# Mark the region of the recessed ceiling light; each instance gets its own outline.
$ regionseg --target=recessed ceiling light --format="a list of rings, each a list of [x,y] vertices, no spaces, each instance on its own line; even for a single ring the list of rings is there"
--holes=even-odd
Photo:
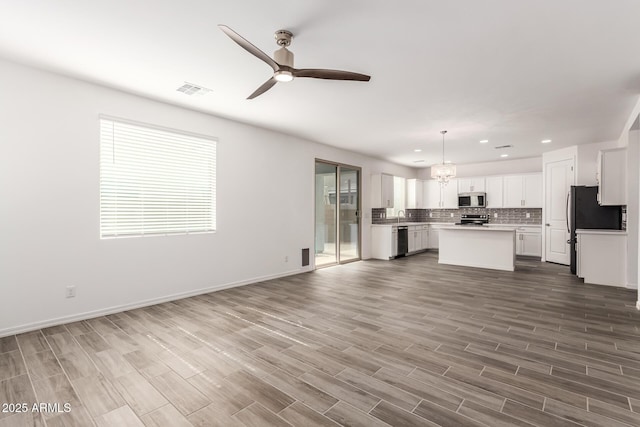
[[[546,140],[542,140],[541,143],[545,144],[550,143],[553,141],[550,139],[544,139]]]
[[[443,163],[448,164],[453,162],[449,160],[447,160]]]
[[[483,144],[486,143],[490,142],[489,141],[488,139],[486,139],[478,141]]]
[[[414,149],[414,152],[422,152],[422,149]]]
[[[501,154],[500,157],[504,158],[510,156],[507,154]]]

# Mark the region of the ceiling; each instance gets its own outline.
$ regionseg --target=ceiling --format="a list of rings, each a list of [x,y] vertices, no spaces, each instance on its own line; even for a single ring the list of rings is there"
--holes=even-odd
[[[425,167],[441,161],[442,140],[439,131],[446,128],[446,159],[460,164],[499,160],[499,154],[509,154],[508,159],[538,156],[545,151],[578,144],[617,140],[640,92],[640,2],[636,0],[519,0],[405,0],[297,1],[161,0],[3,0],[0,4],[0,57],[50,70],[152,98],[321,142],[413,167]],[[253,101],[245,98],[272,75],[270,68],[235,44],[216,25],[224,23],[271,56],[276,47],[273,31],[286,28],[295,34],[291,47],[298,68],[338,68],[372,75],[370,83],[300,79],[280,84]],[[175,90],[186,81],[212,89],[206,96],[188,96]],[[514,145],[501,151],[493,147],[502,145]],[[540,144],[543,139],[552,139],[552,144]]]

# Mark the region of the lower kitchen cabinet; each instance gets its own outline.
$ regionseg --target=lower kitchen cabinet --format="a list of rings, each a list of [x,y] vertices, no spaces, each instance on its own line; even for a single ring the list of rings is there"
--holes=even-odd
[[[428,245],[427,248],[430,249],[439,249],[439,227],[434,225],[433,225],[429,227]]]
[[[422,249],[428,249],[429,247],[429,243],[428,245],[429,239],[429,228],[431,228],[427,225],[423,225],[422,228],[422,239],[421,243],[422,245]]]
[[[516,230],[516,255],[520,255],[541,257],[542,253],[542,240],[541,231],[535,232],[525,232]]]
[[[626,287],[627,231],[607,230],[576,230],[577,238],[576,252],[577,260],[577,276],[583,278],[585,283],[624,287]]]
[[[390,225],[372,225],[371,230],[371,258],[378,259],[387,260],[397,256],[398,236],[397,227]]]
[[[397,251],[398,245],[398,232],[397,225],[393,224],[385,225],[372,225],[371,240],[371,258],[385,260],[391,259],[398,255]],[[425,250],[428,246],[429,225],[410,225],[408,228],[408,253],[410,254]]]
[[[397,227],[392,227],[391,234],[391,258],[397,256],[398,244],[398,231]]]
[[[420,251],[424,250],[428,248],[429,225],[417,225],[415,226],[409,226],[408,235],[408,241],[409,253]]]

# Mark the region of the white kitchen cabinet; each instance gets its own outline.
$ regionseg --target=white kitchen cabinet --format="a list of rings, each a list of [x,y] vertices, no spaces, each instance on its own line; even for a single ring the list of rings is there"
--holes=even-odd
[[[429,232],[429,239],[428,248],[431,249],[438,249],[439,247],[439,230],[437,229],[430,229]]]
[[[398,231],[397,227],[392,227],[391,230],[391,258],[397,257],[398,253]]]
[[[626,287],[627,231],[601,230],[580,230],[576,230],[577,238],[577,276],[583,278],[585,283],[624,287]]]
[[[397,255],[398,237],[397,227],[390,225],[371,225],[371,257],[375,259],[389,260]]]
[[[398,227],[394,224],[381,225],[371,225],[371,258],[385,260],[393,259],[397,256],[398,238]],[[408,254],[420,252],[428,248],[429,225],[423,224],[418,225],[412,225],[408,226],[407,234],[408,240]]]
[[[421,245],[421,249],[425,249],[425,250],[429,248],[429,228],[431,228],[427,225],[423,225],[421,226],[422,230]]]
[[[424,181],[424,207],[428,209],[458,209],[458,193],[457,180],[452,178],[446,186],[442,186],[435,180],[430,180]]]
[[[440,191],[441,191],[439,183],[435,180],[425,180],[423,187],[423,199],[425,208],[430,209],[440,209]]]
[[[409,226],[408,231],[408,239],[409,253],[421,251],[428,248],[429,225],[416,225],[414,226]]]
[[[479,192],[485,192],[486,185],[485,184],[485,177],[475,177],[471,178],[457,178],[458,189],[458,193]]]
[[[518,228],[516,231],[516,255],[521,255],[541,257],[542,253],[542,241],[541,228],[537,231],[521,231],[527,229]]]
[[[406,208],[411,209],[419,209],[425,207],[424,199],[424,181],[416,179],[407,179],[406,184]]]
[[[408,229],[408,252],[411,253],[417,251],[418,249],[419,242],[421,242],[421,236],[418,236],[418,233],[421,233],[421,230],[418,230],[418,226],[409,226]]]
[[[429,225],[428,236],[428,244],[427,248],[430,249],[438,249],[439,247],[439,236],[440,228],[446,225]]]
[[[542,208],[542,173],[533,173],[535,174],[515,175],[507,175],[503,177],[503,208]]]
[[[602,150],[598,152],[596,179],[598,186],[598,202],[602,205],[627,205],[626,194],[626,156],[627,152],[626,148],[617,148],[615,149]]]
[[[371,184],[372,204],[372,208],[394,208],[394,179],[393,175],[386,174],[382,174],[376,174],[372,175]]]
[[[503,176],[490,176],[485,178],[486,204],[486,208],[503,208]]]
[[[458,209],[458,201],[457,180],[453,179],[452,178],[446,186],[442,187],[442,194],[441,198],[442,202],[442,207],[445,209]]]

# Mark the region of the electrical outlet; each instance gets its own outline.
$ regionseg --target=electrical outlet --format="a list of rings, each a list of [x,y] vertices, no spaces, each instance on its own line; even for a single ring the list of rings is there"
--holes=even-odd
[[[454,213],[450,213],[450,217],[453,218],[454,217]]]
[[[76,296],[76,287],[74,286],[67,286],[65,292],[66,299],[67,298],[72,298]]]
[[[498,218],[498,213],[494,213],[494,218]]]
[[[412,213],[410,211],[408,214],[408,218],[411,218],[412,217]]]
[[[431,212],[429,212],[429,217],[432,218],[433,217],[433,213]]]
[[[530,218],[530,214],[528,211],[526,214],[526,218]]]

